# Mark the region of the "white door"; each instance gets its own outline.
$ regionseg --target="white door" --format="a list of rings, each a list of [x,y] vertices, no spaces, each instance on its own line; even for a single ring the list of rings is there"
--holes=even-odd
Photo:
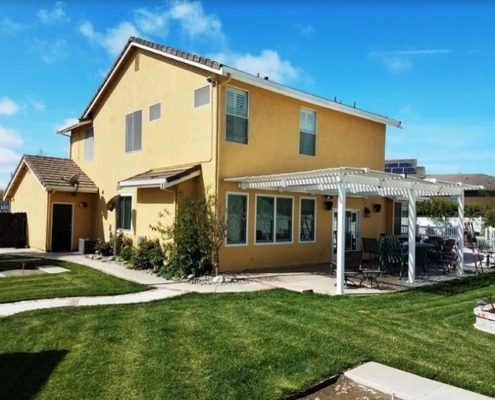
[[[360,211],[356,210],[348,209],[345,216],[345,230],[344,234],[345,242],[345,251],[356,250],[360,250]],[[333,259],[337,258],[336,257],[337,247],[337,228],[338,212],[334,211],[333,215],[332,228],[332,237]]]

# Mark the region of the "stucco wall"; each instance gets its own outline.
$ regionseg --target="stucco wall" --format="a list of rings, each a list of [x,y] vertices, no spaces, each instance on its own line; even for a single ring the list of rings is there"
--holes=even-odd
[[[202,165],[202,180],[215,189],[216,138],[212,121],[216,114],[215,96],[210,92],[210,104],[197,108],[193,108],[194,90],[206,86],[209,73],[174,61],[170,61],[146,51],[139,51],[139,70],[135,71],[135,57],[138,51],[134,50],[123,63],[103,96],[98,102],[93,112],[94,142],[94,160],[84,162],[84,131],[88,126],[73,132],[71,142],[71,156],[99,187],[100,195],[94,219],[94,235],[108,238],[108,232],[114,229],[115,212],[108,212],[104,206],[115,194],[131,194],[133,198],[133,222],[130,234],[135,240],[137,236],[153,236],[148,226],[155,223],[159,212],[166,208],[173,211],[171,194],[155,189],[117,189],[117,182],[152,169],[198,164]],[[125,153],[125,115],[142,109],[142,150],[129,153]],[[161,102],[161,119],[149,122],[149,106]]]
[[[324,210],[324,196],[313,196],[317,200],[316,243],[299,243],[300,195],[295,193],[240,190],[236,184],[223,182],[225,178],[299,171],[346,166],[351,167],[365,167],[383,171],[385,152],[385,125],[312,105],[235,81],[231,81],[226,85],[249,91],[248,145],[225,141],[225,85],[221,86],[219,108],[219,145],[220,149],[219,176],[219,199],[224,204],[227,192],[249,193],[248,242],[246,246],[222,247],[220,255],[221,270],[229,270],[310,263],[329,262],[332,256],[332,225],[333,211]],[[256,193],[289,196],[294,196],[294,224],[292,244],[255,244],[255,197]],[[381,198],[360,199],[348,197],[346,209],[360,210],[361,237],[379,238],[380,233],[387,232],[387,205],[392,204]],[[300,111],[302,107],[316,111],[317,117],[315,156],[299,155],[300,125]],[[382,204],[380,213],[373,212],[373,204]],[[364,206],[371,210],[370,217],[364,218]],[[335,211],[338,198],[333,197]]]
[[[47,250],[47,194],[29,169],[22,172],[25,174],[11,201],[11,212],[27,212],[27,246],[42,250]]]
[[[93,111],[94,141],[94,161],[84,161],[84,127],[72,133],[71,156],[101,189],[94,216],[94,235],[104,237],[114,228],[115,212],[108,212],[104,205],[116,194],[131,194],[133,198],[133,222],[130,236],[154,236],[148,225],[156,223],[158,212],[168,209],[173,214],[176,204],[180,204],[179,191],[201,196],[208,185],[217,196],[222,207],[227,191],[240,191],[235,184],[226,184],[223,179],[230,177],[298,171],[343,166],[362,167],[383,170],[385,150],[385,125],[312,105],[232,80],[227,83],[225,77],[211,91],[210,105],[193,109],[193,90],[204,86],[210,73],[139,50],[139,71],[135,70],[136,49],[126,59]],[[228,270],[327,261],[331,258],[332,218],[333,212],[324,211],[323,196],[317,196],[317,242],[299,244],[299,194],[283,193],[294,197],[294,244],[254,245],[255,221],[255,191],[249,191],[250,208],[247,246],[225,247],[221,250],[221,270]],[[116,189],[117,182],[151,169],[202,163],[202,176],[164,192],[157,189]],[[226,84],[249,91],[249,137],[247,145],[225,141],[225,90]],[[388,203],[383,199],[364,199],[348,198],[347,208],[361,210],[361,237],[376,237],[387,230]],[[317,112],[316,156],[299,155],[300,125],[300,110],[302,106]],[[143,109],[142,150],[125,154],[125,115]],[[148,107],[159,102],[163,105],[161,120],[148,123]],[[371,209],[375,203],[382,204],[382,211],[364,219],[364,206]],[[218,175],[216,169],[218,153]]]
[[[48,249],[51,249],[51,234],[53,203],[72,204],[73,208],[72,241],[72,250],[77,251],[79,244],[79,239],[84,238],[93,237],[93,227],[94,223],[93,214],[95,212],[97,205],[97,194],[79,193],[75,196],[68,192],[55,192],[50,195],[50,206],[48,210],[48,228],[49,233],[48,238]],[[85,203],[86,207],[81,206],[80,203]]]

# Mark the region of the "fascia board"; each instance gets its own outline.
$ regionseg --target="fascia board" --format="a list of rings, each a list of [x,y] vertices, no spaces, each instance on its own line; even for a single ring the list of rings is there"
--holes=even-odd
[[[401,122],[396,120],[344,105],[313,95],[270,81],[262,79],[236,69],[224,65],[222,69],[224,75],[230,74],[233,78],[242,82],[246,83],[306,102],[312,104],[369,120],[398,128],[402,129]]]

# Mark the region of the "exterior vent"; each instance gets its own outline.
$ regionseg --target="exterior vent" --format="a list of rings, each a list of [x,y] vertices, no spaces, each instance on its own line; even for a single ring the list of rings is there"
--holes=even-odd
[[[140,67],[140,55],[139,53],[137,54],[136,55],[134,59],[134,68],[135,72],[139,71]]]
[[[208,84],[207,86],[194,90],[194,108],[197,108],[202,106],[207,105],[210,103],[210,87]]]

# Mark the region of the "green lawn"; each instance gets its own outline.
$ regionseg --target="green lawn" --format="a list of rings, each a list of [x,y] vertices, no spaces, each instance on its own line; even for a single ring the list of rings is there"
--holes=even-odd
[[[235,294],[192,294],[146,304],[46,310],[21,314],[0,320],[0,399],[8,399],[228,399],[277,399],[301,389],[322,378],[371,360],[494,397],[495,381],[492,373],[495,369],[495,336],[474,330],[472,308],[481,294],[495,294],[495,273],[398,293],[369,297],[334,297],[296,293],[282,290]]]
[[[72,263],[52,260],[43,260],[43,264],[55,265],[63,267],[71,271],[58,274],[28,275],[24,276],[0,278],[0,303],[4,303],[27,300],[61,297],[80,296],[111,295],[143,291],[149,289],[148,286],[138,284],[126,281],[120,279],[83,266]],[[8,255],[0,255],[0,260],[13,260],[15,257]]]

